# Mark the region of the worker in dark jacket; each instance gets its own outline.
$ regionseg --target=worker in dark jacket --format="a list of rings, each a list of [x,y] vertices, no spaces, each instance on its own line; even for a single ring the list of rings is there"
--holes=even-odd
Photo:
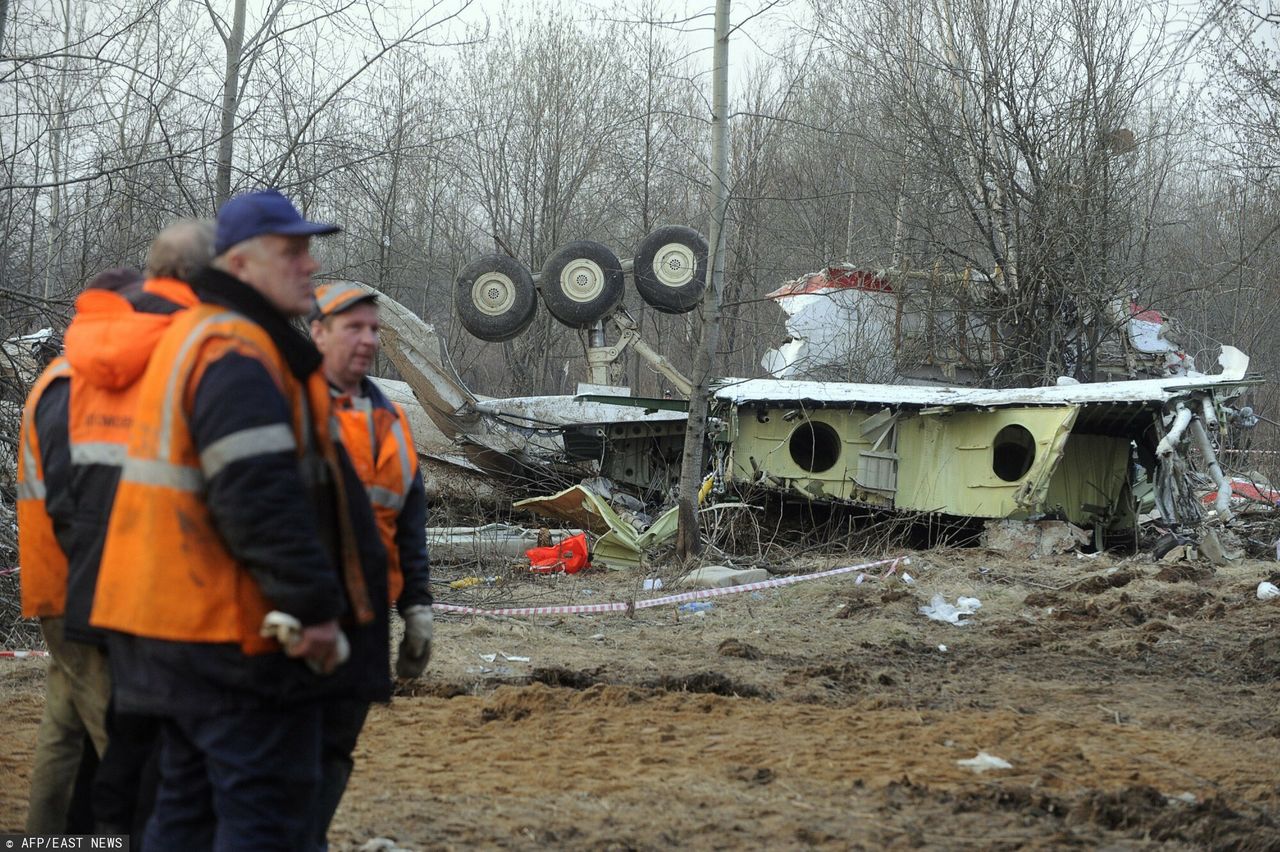
[[[387,701],[391,690],[387,653],[385,557],[370,508],[351,466],[330,435],[330,397],[315,347],[288,323],[313,307],[311,236],[338,231],[336,226],[306,221],[280,193],[270,190],[234,197],[219,210],[214,263],[192,282],[200,303],[179,315],[157,346],[141,384],[138,408],[107,534],[91,624],[114,632],[110,646],[115,701],[122,711],[161,716],[161,782],[144,841],[150,849],[300,849],[308,844],[310,807],[319,782],[322,705],[334,696]]]
[[[56,651],[32,783],[28,830],[36,833],[89,832],[130,833],[127,817],[149,787],[136,772],[94,786],[107,792],[105,802],[77,803],[69,822],[64,802],[76,773],[74,760],[88,731],[92,756],[86,750],[85,762],[99,772],[124,760],[144,764],[153,752],[150,720],[136,727],[145,740],[132,748],[127,729],[116,726],[108,704],[109,685],[104,636],[88,624],[107,522],[127,444],[137,387],[151,350],[175,313],[196,302],[189,287],[177,279],[205,266],[212,257],[213,223],[180,220],[160,231],[149,250],[146,282],[134,269],[109,270],[93,279],[76,302],[76,310],[65,336],[65,358],[50,372],[61,376],[40,392],[34,420],[44,458],[44,505],[56,536],[56,547],[66,559],[61,592],[65,601],[65,618],[45,621],[50,647]]]
[[[406,627],[396,660],[396,675],[407,679],[421,676],[430,657],[433,631],[428,555],[425,538],[426,502],[424,486],[407,418],[402,408],[389,400],[368,377],[378,351],[379,311],[376,292],[353,283],[339,282],[318,286],[311,324],[311,336],[323,357],[323,370],[330,388],[339,437],[369,497],[388,556],[389,599],[395,601]],[[328,827],[342,796],[353,767],[352,754],[369,708],[368,701],[329,702],[325,710],[321,792],[316,801],[315,846],[324,849]]]
[[[177,313],[198,303],[188,282],[212,260],[214,233],[213,221],[184,219],[167,226],[154,238],[146,260],[145,280],[119,290],[128,305],[97,296],[97,305],[81,305],[66,334],[66,353],[74,371],[71,380],[72,528],[75,542],[67,549],[70,560],[67,632],[104,646],[103,632],[89,626],[89,615],[111,507],[128,444],[138,383],[157,340]],[[132,849],[142,849],[142,831],[152,806],[157,781],[158,727],[155,718],[120,712],[112,702],[106,715],[107,745],[93,779],[92,806],[95,832],[102,834],[128,834],[134,838]]]
[[[66,426],[68,388],[71,368],[64,356],[52,361],[33,386],[24,407],[19,443],[18,494],[18,531],[22,610],[24,618],[38,617],[50,658],[46,678],[45,705],[38,732],[32,771],[26,828],[27,834],[61,834],[68,829],[68,817],[79,768],[87,747],[100,755],[106,746],[105,718],[110,686],[106,657],[99,648],[65,639],[68,560],[58,533],[65,535],[66,525],[55,522],[47,501],[48,487],[63,491],[69,478],[70,457]]]
[[[111,740],[107,716],[109,681],[104,639],[88,623],[105,525],[127,439],[132,404],[131,387],[145,366],[147,351],[169,320],[133,303],[143,297],[141,276],[136,270],[120,268],[97,275],[76,302],[76,310],[65,336],[65,357],[57,359],[34,386],[24,419],[20,472],[25,492],[19,507],[24,609],[39,618],[51,655],[45,712],[40,728],[32,777],[27,829],[31,833],[87,832],[94,829],[87,796],[69,816],[68,808],[82,754],[89,768],[95,766]],[[155,240],[161,247],[177,243],[181,252],[192,242],[189,225],[180,223],[163,231]],[[212,246],[212,230],[205,241]]]

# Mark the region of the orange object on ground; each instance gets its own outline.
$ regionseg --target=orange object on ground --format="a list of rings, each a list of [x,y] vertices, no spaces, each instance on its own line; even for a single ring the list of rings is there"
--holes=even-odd
[[[546,547],[535,547],[526,551],[526,555],[530,560],[532,573],[553,573],[561,571],[568,574],[576,574],[589,564],[589,553],[584,532],[565,539],[557,545]]]

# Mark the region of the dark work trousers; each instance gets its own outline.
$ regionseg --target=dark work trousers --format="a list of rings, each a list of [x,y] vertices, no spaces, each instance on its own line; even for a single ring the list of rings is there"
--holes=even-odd
[[[81,835],[95,833],[95,814],[93,808],[92,792],[93,782],[100,763],[91,739],[85,735],[82,756],[67,816],[66,833]]]
[[[308,848],[312,832],[311,813],[320,779],[321,703],[311,702],[283,708],[235,710],[212,716],[181,715],[165,717],[161,729],[160,780],[154,811],[145,831],[144,844],[148,850],[170,850],[231,852],[241,850],[291,852]]]
[[[153,808],[159,775],[158,762],[161,720],[156,717],[118,712],[113,703],[108,707],[107,718],[108,745],[97,771],[93,788],[93,807],[99,834],[127,834],[133,838],[131,849],[137,852],[142,848],[143,830]]]
[[[335,699],[325,703],[322,713],[321,785],[312,810],[313,850],[327,850],[327,831],[344,793],[354,765],[352,756],[370,707],[369,702],[352,699]]]

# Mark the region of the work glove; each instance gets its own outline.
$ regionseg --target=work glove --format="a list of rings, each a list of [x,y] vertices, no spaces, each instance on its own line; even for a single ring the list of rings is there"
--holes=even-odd
[[[329,674],[350,657],[350,645],[345,635],[337,626],[336,622],[304,628],[300,621],[292,615],[276,610],[266,615],[260,629],[260,635],[266,638],[273,638],[280,642],[290,657],[302,657],[308,666],[318,674]],[[319,656],[313,656],[313,649],[318,645],[323,653]]]
[[[399,647],[396,665],[396,677],[410,679],[419,677],[425,669],[430,658],[434,627],[432,606],[428,605],[415,605],[409,607],[401,614],[405,624],[404,635]]]

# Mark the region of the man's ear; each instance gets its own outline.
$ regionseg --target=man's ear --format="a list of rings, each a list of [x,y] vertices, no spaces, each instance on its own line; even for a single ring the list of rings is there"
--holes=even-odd
[[[310,334],[313,342],[318,342],[324,331],[324,324],[318,319],[310,321]]]
[[[233,276],[239,278],[245,266],[243,251],[238,247],[234,247],[223,255],[222,266],[224,270]]]

